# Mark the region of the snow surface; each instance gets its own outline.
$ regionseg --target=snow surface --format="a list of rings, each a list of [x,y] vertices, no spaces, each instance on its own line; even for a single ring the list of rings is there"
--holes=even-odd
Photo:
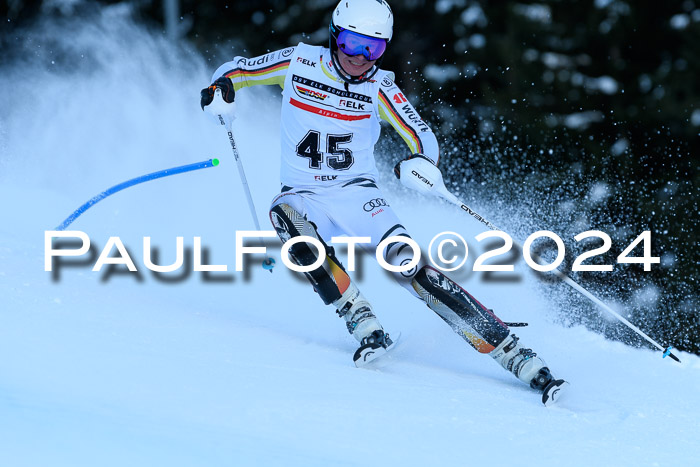
[[[520,261],[515,282],[487,282],[479,274],[463,272],[452,275],[505,320],[531,323],[517,334],[545,358],[554,372],[572,382],[569,396],[554,408],[543,408],[538,395],[488,359],[472,350],[426,307],[401,289],[368,257],[363,257],[359,283],[388,331],[403,333],[400,344],[379,369],[357,370],[350,359],[356,345],[330,307],[324,307],[306,282],[281,266],[277,241],[268,243],[280,266],[271,275],[252,262],[245,273],[234,273],[234,231],[253,228],[224,131],[200,112],[197,95],[215,66],[126,22],[110,19],[70,35],[75,47],[107,55],[79,73],[57,72],[39,58],[2,74],[0,121],[0,466],[426,465],[557,465],[690,466],[700,457],[700,358],[680,352],[681,365],[662,358],[659,352],[631,348],[580,328],[559,327],[552,299],[535,292],[541,288]],[[98,254],[110,236],[119,236],[132,254],[141,274],[91,272],[94,261],[60,269],[59,279],[44,271],[44,235],[87,199],[130,177],[218,156],[221,166],[142,184],[103,200],[71,226],[89,234]],[[234,126],[261,222],[267,228],[267,204],[278,191],[278,98],[272,93],[255,90],[239,93],[239,117]],[[425,246],[437,232],[454,229],[470,240],[474,259],[480,225],[448,205],[404,192],[391,182],[386,197],[415,239]],[[229,265],[229,273],[211,273],[219,281],[205,281],[199,272],[169,284],[142,267],[142,237],[151,236],[164,265],[174,261],[175,238],[182,235],[190,248],[196,235],[210,251],[209,263]],[[495,212],[487,206],[474,206],[479,213]],[[512,206],[513,223],[521,213]]]

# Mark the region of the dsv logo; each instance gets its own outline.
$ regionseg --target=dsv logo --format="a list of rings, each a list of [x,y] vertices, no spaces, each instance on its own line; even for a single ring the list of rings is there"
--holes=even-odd
[[[369,212],[373,211],[373,210],[384,206],[388,206],[388,204],[385,199],[381,198],[377,198],[367,202],[363,205],[363,209],[365,212]]]

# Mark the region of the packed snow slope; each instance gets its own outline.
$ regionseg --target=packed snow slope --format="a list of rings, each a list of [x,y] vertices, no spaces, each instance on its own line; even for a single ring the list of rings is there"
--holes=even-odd
[[[282,266],[277,241],[267,243],[279,265],[271,275],[252,260],[243,272],[235,272],[235,231],[254,229],[224,131],[199,110],[198,94],[216,65],[176,48],[124,20],[118,10],[105,10],[103,16],[65,36],[46,27],[35,31],[37,41],[59,37],[87,62],[55,70],[45,50],[1,75],[0,122],[0,466],[21,466],[418,465],[564,465],[697,466],[700,426],[700,358],[680,352],[681,365],[656,353],[612,342],[584,329],[557,326],[556,301],[536,291],[536,280],[520,260],[513,280],[494,282],[469,271],[472,260],[454,277],[505,320],[531,323],[516,334],[544,358],[556,375],[572,382],[568,397],[554,408],[543,408],[537,394],[468,346],[432,312],[400,287],[367,256],[361,256],[357,279],[389,333],[403,333],[400,344],[377,369],[355,369],[350,357],[357,346],[331,308],[324,306],[305,281]],[[92,272],[96,256],[79,258],[54,274],[44,271],[44,230],[51,230],[81,204],[108,187],[135,176],[213,157],[221,159],[221,166],[151,182],[125,190],[92,207],[70,227],[88,233],[97,255],[113,235],[126,245],[139,271]],[[240,92],[235,130],[262,226],[268,229],[267,204],[278,191],[279,99],[272,91]],[[447,229],[461,233],[479,253],[474,237],[483,230],[479,224],[441,202],[406,193],[393,181],[386,183],[386,197],[414,238],[426,247],[432,236]],[[186,265],[176,273],[155,275],[144,267],[142,240],[148,235],[160,253],[157,264],[174,262],[176,237],[182,236],[188,249]],[[228,272],[205,275],[192,271],[191,252],[195,235],[201,237],[208,263],[228,265]],[[488,206],[473,206],[484,213],[495,212]],[[493,221],[518,223],[507,215]]]

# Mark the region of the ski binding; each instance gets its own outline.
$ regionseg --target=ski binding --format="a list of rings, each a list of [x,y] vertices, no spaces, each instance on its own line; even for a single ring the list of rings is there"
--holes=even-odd
[[[542,403],[547,407],[554,405],[566,391],[568,389],[569,383],[562,379],[552,380],[545,388],[542,395]]]
[[[357,368],[361,368],[367,366],[375,360],[383,356],[395,347],[400,337],[400,333],[392,339],[386,333],[386,347],[376,342],[369,342],[360,346],[353,355],[353,360]]]

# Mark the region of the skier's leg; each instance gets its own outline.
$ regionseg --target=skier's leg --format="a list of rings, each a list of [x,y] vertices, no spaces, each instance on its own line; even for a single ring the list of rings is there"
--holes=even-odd
[[[316,225],[308,219],[308,212],[315,210],[309,206],[309,199],[294,193],[287,193],[276,198],[270,210],[270,219],[280,238],[284,242],[294,237],[302,235],[314,238],[324,245],[326,256],[321,266],[310,272],[304,273],[325,304],[333,304],[339,316],[345,319],[348,331],[360,342],[367,341],[382,340],[383,330],[370,305],[349,276],[336,256],[333,248],[327,245],[319,233]],[[289,251],[292,261],[299,266],[307,266],[317,262],[319,252],[314,246],[304,242],[299,242],[292,246]],[[322,212],[312,212],[316,217],[323,218]]]
[[[456,283],[439,271],[421,262],[409,271],[391,273],[398,282],[422,300],[463,338],[479,352],[489,354],[501,365],[521,380],[536,389],[543,390],[552,379],[545,362],[531,350],[523,347],[519,342],[519,338],[510,332],[509,328],[492,311],[488,309]],[[408,244],[398,241],[388,245],[384,252],[384,258],[387,263],[396,266],[405,265],[413,258],[414,252]],[[377,243],[390,236],[410,237],[402,225],[397,223],[386,231]]]
[[[429,266],[424,266],[418,272],[411,283],[423,301],[479,352],[488,354],[508,371],[533,388],[543,391],[553,378],[545,362],[530,349],[523,347],[519,340],[498,317],[457,284],[439,271]]]
[[[344,185],[337,190],[335,197],[328,197],[325,201],[332,204],[337,208],[333,210],[332,220],[345,233],[350,236],[370,237],[370,243],[360,244],[361,248],[367,253],[374,256],[378,245],[389,237],[402,237],[411,238],[397,216],[384,197],[381,191],[371,179],[363,178],[358,178]],[[414,251],[406,242],[394,241],[386,246],[383,251],[383,259],[392,266],[404,266],[414,258]],[[391,273],[398,283],[415,296],[419,297],[410,283],[419,268],[420,264],[406,271]]]
[[[507,370],[532,387],[541,390],[553,379],[544,361],[533,352],[520,344],[519,340],[499,318],[453,281],[437,270],[420,261],[417,266],[403,272],[391,272],[394,278],[415,296],[420,298],[470,344],[480,352],[489,354]],[[349,199],[357,199],[356,203],[344,204],[341,215],[333,216],[333,221],[343,226],[343,230],[353,236],[369,236],[372,240],[371,244],[364,247],[371,255],[375,253],[377,245],[389,237],[411,238],[377,187],[369,181],[346,187],[344,196]],[[406,243],[398,240],[387,245],[383,252],[384,261],[394,266],[404,266],[412,260],[414,255],[413,249]]]

